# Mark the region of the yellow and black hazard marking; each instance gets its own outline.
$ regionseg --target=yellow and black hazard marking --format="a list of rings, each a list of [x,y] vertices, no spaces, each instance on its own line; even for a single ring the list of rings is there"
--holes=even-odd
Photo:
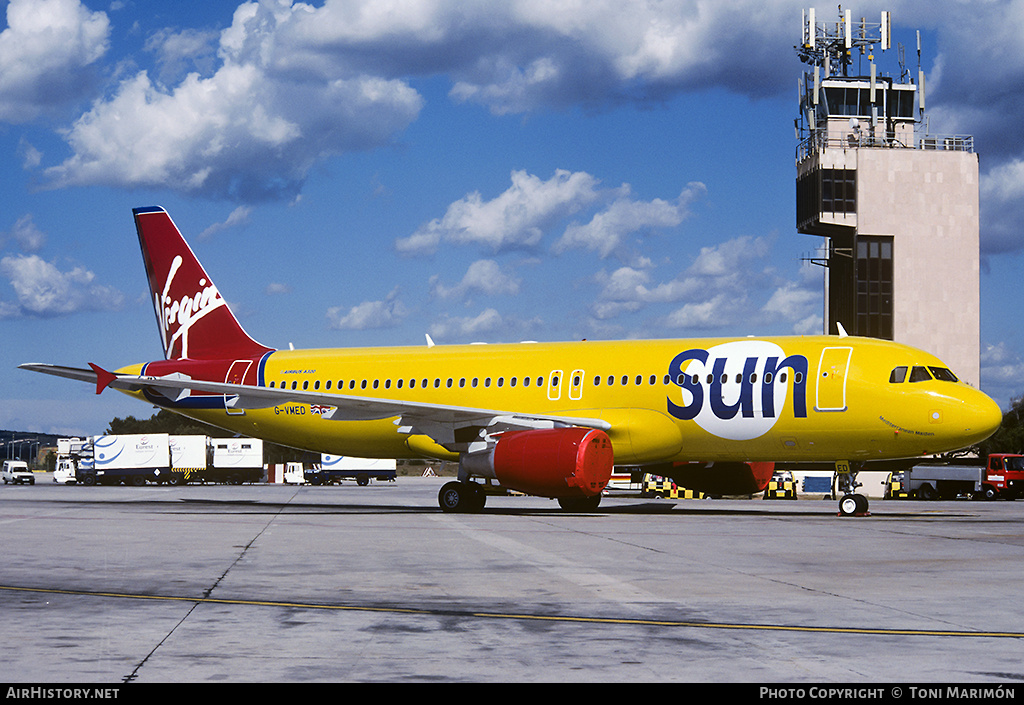
[[[198,467],[190,468],[170,468],[169,483],[173,485],[184,484],[197,480],[201,477],[206,468]]]
[[[703,493],[677,486],[673,481],[649,474],[645,475],[642,487],[642,496],[647,497],[652,497],[652,496],[675,499],[703,499],[707,496]]]

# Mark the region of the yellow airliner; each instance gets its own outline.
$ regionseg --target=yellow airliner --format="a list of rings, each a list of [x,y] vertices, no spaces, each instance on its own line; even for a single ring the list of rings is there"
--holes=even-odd
[[[937,357],[899,343],[859,337],[826,336],[433,346],[386,348],[273,350],[246,335],[164,208],[133,210],[166,358],[109,372],[90,362],[90,369],[31,363],[21,368],[95,383],[97,394],[110,386],[150,403],[231,431],[306,450],[364,457],[445,459],[459,462],[459,479],[442,487],[438,501],[444,511],[481,511],[487,484],[556,499],[569,510],[596,509],[614,466],[641,466],[693,490],[724,494],[757,492],[767,484],[774,463],[823,463],[849,469],[840,514],[865,513],[868,501],[854,492],[856,472],[867,462],[915,457],[963,448],[987,438],[1001,423],[1001,410],[988,396],[960,381]]]

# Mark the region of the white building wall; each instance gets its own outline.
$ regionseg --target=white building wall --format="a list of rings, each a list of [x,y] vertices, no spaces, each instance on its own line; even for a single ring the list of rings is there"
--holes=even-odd
[[[980,375],[979,207],[978,156],[971,152],[911,149],[863,149],[857,149],[857,230],[859,235],[889,235],[893,237],[894,271],[894,339],[938,355],[962,380],[978,387]]]

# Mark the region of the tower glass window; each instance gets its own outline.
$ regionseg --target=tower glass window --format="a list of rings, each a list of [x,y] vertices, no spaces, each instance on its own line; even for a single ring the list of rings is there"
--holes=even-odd
[[[857,236],[856,247],[857,334],[886,339],[893,339],[893,238],[880,236]]]

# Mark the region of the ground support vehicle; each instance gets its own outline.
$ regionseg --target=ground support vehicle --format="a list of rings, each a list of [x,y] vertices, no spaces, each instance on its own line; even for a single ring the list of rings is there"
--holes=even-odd
[[[314,485],[337,484],[344,479],[351,479],[356,481],[359,486],[367,486],[371,480],[395,482],[397,464],[394,459],[372,459],[347,456],[341,456],[322,454],[320,467],[304,471],[304,475],[307,482]]]
[[[34,476],[28,467],[26,461],[10,460],[4,460],[2,468],[2,472],[0,476],[5,484],[11,483],[18,484],[34,484]]]
[[[246,438],[212,439],[205,436],[171,436],[167,434],[126,434],[92,437],[85,439],[59,439],[54,481],[65,484],[129,484],[139,486],[149,483],[178,485],[190,483],[224,482],[236,484],[261,481],[264,477],[262,440]]]
[[[78,457],[75,474],[78,483],[88,485],[127,484],[141,486],[150,481],[155,482],[162,476],[168,476],[171,465],[169,434],[123,434],[91,437],[88,443],[83,445]]]
[[[263,463],[263,443],[262,439],[246,438],[237,438],[223,439],[210,439],[212,450],[212,462],[202,475],[202,482],[222,482],[230,484],[254,483],[264,481],[265,471]]]
[[[989,492],[994,491],[995,497],[1009,499],[1024,498],[1024,455],[1016,454],[990,454],[987,461],[987,474],[985,496],[989,497]]]
[[[53,482],[59,484],[78,484],[77,469],[82,459],[83,449],[90,441],[86,439],[76,438],[57,438],[57,453],[53,478]],[[91,451],[89,457],[89,465],[91,468]]]
[[[951,499],[961,497],[993,499],[998,498],[1011,500],[1024,496],[1024,456],[1015,454],[990,454],[984,464],[921,464],[900,472],[893,473],[887,487],[886,498],[908,496],[926,500],[933,499]]]
[[[210,454],[209,439],[205,436],[170,436],[169,441],[170,445],[171,463],[170,472],[158,482],[174,485],[186,484],[192,482],[202,481],[210,463],[209,458]]]
[[[764,499],[797,499],[797,484],[793,477],[792,473],[788,471],[779,471],[774,473],[772,477],[764,491]]]
[[[307,482],[305,477],[303,464],[299,462],[289,462],[285,464],[282,481],[286,484],[306,484]]]

